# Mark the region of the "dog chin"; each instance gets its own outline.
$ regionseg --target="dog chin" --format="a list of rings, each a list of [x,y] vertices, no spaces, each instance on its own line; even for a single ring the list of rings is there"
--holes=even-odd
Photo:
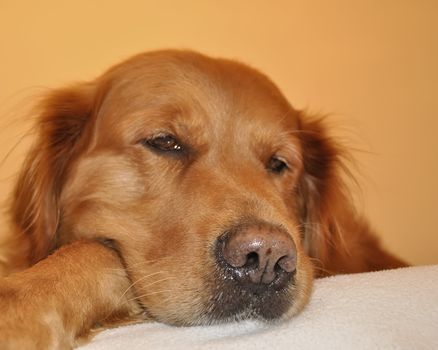
[[[295,287],[292,282],[289,287],[279,291],[270,289],[265,286],[260,286],[251,290],[239,288],[225,289],[215,292],[196,323],[197,325],[212,324],[217,324],[237,321],[250,320],[257,320],[269,323],[287,319],[294,314],[294,295]]]

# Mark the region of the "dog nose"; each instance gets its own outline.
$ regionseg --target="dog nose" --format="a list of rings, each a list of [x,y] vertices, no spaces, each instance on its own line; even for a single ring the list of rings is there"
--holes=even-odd
[[[273,281],[277,288],[283,288],[286,284],[296,269],[297,258],[296,247],[292,238],[286,231],[276,226],[263,223],[259,224],[244,225],[228,232],[219,239],[222,247],[222,257],[226,264],[226,268],[239,282],[260,285],[270,285]]]

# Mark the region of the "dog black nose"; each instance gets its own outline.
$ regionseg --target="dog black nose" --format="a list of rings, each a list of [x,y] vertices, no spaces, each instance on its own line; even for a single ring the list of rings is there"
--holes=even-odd
[[[292,238],[286,231],[278,227],[264,223],[254,224],[243,225],[227,232],[218,239],[219,251],[219,259],[222,259],[225,264],[225,271],[241,284],[250,285],[270,285],[271,283],[278,289],[284,288],[296,269],[297,256],[296,251],[296,247]]]

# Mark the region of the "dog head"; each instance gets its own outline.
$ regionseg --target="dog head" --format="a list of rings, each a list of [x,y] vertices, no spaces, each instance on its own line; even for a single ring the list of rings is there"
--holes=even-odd
[[[309,227],[320,224],[329,213],[329,203],[337,194],[337,147],[327,136],[320,121],[309,119],[290,105],[278,89],[267,77],[253,69],[233,61],[209,58],[192,52],[178,51],[162,51],[138,55],[112,68],[94,81],[53,92],[42,104],[36,144],[25,163],[15,193],[12,208],[13,223],[18,230],[29,235],[32,248],[30,259],[34,262],[46,256],[53,248],[80,238],[101,239],[120,252],[139,302],[154,320],[181,325],[202,324],[249,318],[272,320],[287,318],[299,311],[308,300],[313,276],[309,256],[321,254],[321,235],[314,235]]]

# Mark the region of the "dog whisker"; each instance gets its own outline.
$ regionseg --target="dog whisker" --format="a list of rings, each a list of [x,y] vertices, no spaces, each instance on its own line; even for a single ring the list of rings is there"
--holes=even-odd
[[[128,300],[125,302],[130,302],[139,300],[145,297],[153,295],[166,293],[169,292],[169,293],[173,291],[171,290],[158,290],[153,292],[142,294],[130,299],[126,299]]]
[[[141,288],[139,289],[144,290],[156,284],[166,281],[174,279],[177,277],[171,276],[157,280],[154,281],[141,287]]]
[[[161,257],[163,258],[156,259],[146,260],[135,263],[133,263],[126,267],[121,269],[108,269],[111,270],[115,270],[132,271],[136,271],[143,266],[146,266],[158,263],[161,263],[167,259],[169,258],[167,257]]]
[[[159,274],[163,273],[163,271],[157,271],[142,277],[138,279],[132,283],[130,285],[122,294],[120,297],[121,300],[128,292],[128,291],[132,289],[135,285],[144,280],[152,277]]]

